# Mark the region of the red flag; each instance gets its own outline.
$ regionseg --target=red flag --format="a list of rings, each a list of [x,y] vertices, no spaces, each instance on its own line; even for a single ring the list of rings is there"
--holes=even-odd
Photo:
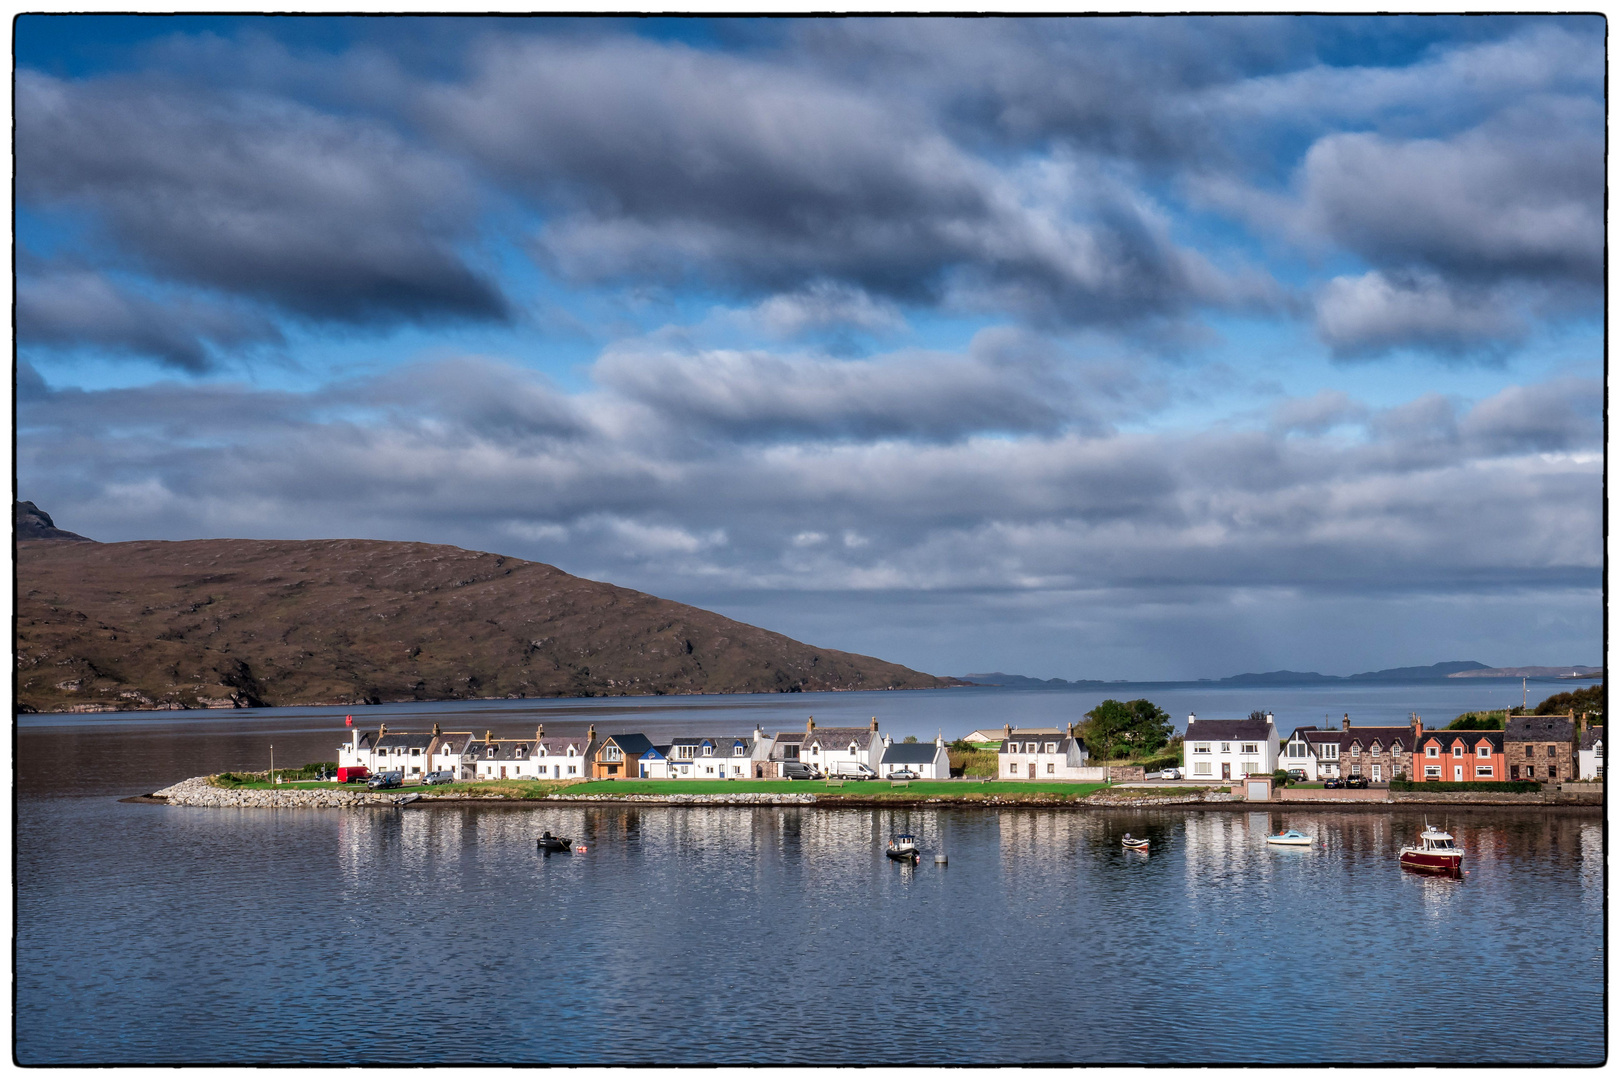
[[[352,715],[348,715],[346,718],[346,726],[352,727],[353,719]]]

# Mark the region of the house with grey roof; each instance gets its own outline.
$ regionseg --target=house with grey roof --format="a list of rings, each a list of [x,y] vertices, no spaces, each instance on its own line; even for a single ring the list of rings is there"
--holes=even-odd
[[[373,773],[398,771],[407,783],[419,780],[427,772],[439,767],[435,764],[436,756],[442,748],[471,738],[471,732],[444,733],[435,723],[430,732],[390,731],[384,723],[375,730],[353,729],[349,742],[339,746],[339,766],[363,766]]]
[[[1346,713],[1339,729],[1304,726],[1297,728],[1280,750],[1280,768],[1304,772],[1308,781],[1337,777],[1364,777],[1374,784],[1408,777],[1412,770],[1412,754],[1422,728],[1420,720],[1414,713],[1411,726],[1353,726]]]
[[[873,717],[868,728],[839,727],[817,727],[813,718],[809,717],[800,747],[800,761],[830,776],[836,774],[842,765],[861,765],[877,776],[883,749],[877,718]]]
[[[890,777],[897,772],[910,772],[920,779],[948,779],[950,775],[949,754],[941,734],[932,742],[894,742],[891,737],[885,737],[878,773],[882,777]]]
[[[648,777],[663,779],[706,780],[748,779],[756,777],[757,752],[768,752],[768,747],[762,749],[758,744],[763,732],[756,730],[753,735],[725,736],[685,735],[671,737],[668,747],[652,747],[652,752],[644,757]]]
[[[1277,768],[1279,740],[1273,717],[1270,713],[1261,720],[1239,719],[1201,719],[1190,713],[1184,739],[1183,762],[1184,775],[1194,780],[1229,781],[1249,775],[1269,775]]]
[[[1106,779],[1106,768],[1088,765],[1089,753],[1076,729],[1028,728],[1014,728],[1004,725],[998,748],[998,776],[1003,779],[1093,781]]]
[[[1603,780],[1603,726],[1588,725],[1582,732],[1579,749],[1579,778],[1583,780]]]
[[[1508,717],[1504,729],[1504,749],[1507,761],[1509,779],[1560,781],[1574,779],[1578,774],[1578,748],[1575,719],[1572,714],[1543,716],[1529,715]]]

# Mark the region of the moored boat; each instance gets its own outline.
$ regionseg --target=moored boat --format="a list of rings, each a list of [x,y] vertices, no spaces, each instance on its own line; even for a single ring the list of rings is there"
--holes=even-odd
[[[569,852],[573,849],[571,839],[554,836],[547,830],[537,839],[537,844],[540,849],[547,852]]]
[[[1266,836],[1266,842],[1270,844],[1288,846],[1311,846],[1314,838],[1295,829],[1290,828],[1279,834]]]
[[[1401,867],[1415,872],[1445,874],[1461,878],[1463,853],[1451,835],[1427,823],[1417,845],[1405,845],[1400,849],[1399,860]]]
[[[1149,851],[1150,841],[1146,838],[1136,838],[1127,833],[1122,837],[1122,846],[1126,849],[1145,852]]]
[[[889,841],[885,854],[891,859],[898,861],[907,861],[914,862],[918,860],[920,855],[916,845],[915,837],[911,834],[898,834]]]

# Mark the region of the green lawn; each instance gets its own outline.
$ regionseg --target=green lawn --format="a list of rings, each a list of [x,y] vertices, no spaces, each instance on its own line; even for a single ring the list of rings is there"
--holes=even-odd
[[[494,794],[509,798],[533,798],[555,793],[618,796],[637,794],[664,795],[672,794],[811,793],[828,800],[840,797],[904,801],[951,795],[975,802],[991,795],[1003,797],[1060,795],[1080,799],[1106,786],[1099,783],[1000,781],[911,781],[907,787],[895,788],[888,780],[844,782],[840,787],[829,787],[825,781],[747,780],[708,781],[678,780],[611,780],[564,782],[508,779],[432,786],[410,785],[382,790],[389,793],[412,792],[432,793],[451,792]],[[227,786],[260,790],[283,789],[330,789],[367,790],[363,783],[298,782],[275,785],[264,782],[246,782]]]

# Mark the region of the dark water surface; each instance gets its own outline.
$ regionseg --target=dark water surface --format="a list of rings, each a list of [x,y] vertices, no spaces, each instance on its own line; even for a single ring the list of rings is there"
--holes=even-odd
[[[1449,826],[1469,854],[1463,882],[1402,874],[1394,853],[1423,827],[1422,812],[817,810],[808,808],[506,807],[347,811],[214,810],[117,803],[116,797],[246,761],[268,737],[296,763],[308,747],[336,746],[329,712],[319,717],[191,715],[160,724],[29,723],[19,729],[15,1053],[22,1064],[163,1062],[794,1063],[1242,1062],[1597,1063],[1604,1059],[1603,819],[1598,814],[1492,809],[1450,813]],[[914,869],[882,858],[881,842],[901,828],[916,832],[928,856]],[[587,855],[540,856],[533,838],[544,828],[588,843]],[[1312,850],[1268,850],[1260,836],[1291,824],[1318,837]],[[1120,850],[1124,831],[1155,840],[1149,857]]]

